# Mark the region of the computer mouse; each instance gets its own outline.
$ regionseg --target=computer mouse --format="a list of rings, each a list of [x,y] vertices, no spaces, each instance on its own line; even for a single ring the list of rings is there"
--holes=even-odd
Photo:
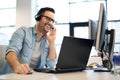
[[[33,72],[33,70],[31,70],[26,74],[32,74]]]

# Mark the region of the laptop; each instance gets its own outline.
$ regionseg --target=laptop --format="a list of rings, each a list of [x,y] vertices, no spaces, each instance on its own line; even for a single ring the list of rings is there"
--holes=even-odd
[[[34,69],[35,71],[40,72],[55,73],[68,72],[77,71],[81,71],[86,69],[87,64],[89,57],[92,47],[94,40],[81,38],[72,37],[68,36],[64,36],[63,39],[60,51],[58,58],[58,59],[55,70],[43,69]]]

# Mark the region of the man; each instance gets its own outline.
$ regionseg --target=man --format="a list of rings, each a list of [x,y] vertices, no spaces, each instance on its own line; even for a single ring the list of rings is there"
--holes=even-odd
[[[34,27],[30,27],[28,28],[22,27],[17,30],[12,36],[11,40],[10,40],[6,55],[6,59],[8,63],[11,68],[11,70],[9,69],[8,71],[11,72],[12,69],[15,73],[23,74],[27,74],[30,70],[30,68],[47,68],[54,69],[54,68],[56,61],[56,53],[55,44],[56,32],[56,28],[54,26],[54,16],[55,12],[53,8],[45,7],[46,8],[41,8],[35,16],[36,23]],[[7,72],[7,67],[5,67],[6,71],[4,72]]]

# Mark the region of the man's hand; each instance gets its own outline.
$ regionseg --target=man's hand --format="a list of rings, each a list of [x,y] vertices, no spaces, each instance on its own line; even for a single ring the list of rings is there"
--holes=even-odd
[[[55,27],[51,29],[50,32],[49,31],[46,35],[46,37],[49,42],[49,43],[53,43],[55,41],[56,37],[56,28]]]
[[[22,74],[27,74],[30,70],[30,68],[28,64],[20,64],[15,68],[14,72],[15,70],[15,73]]]

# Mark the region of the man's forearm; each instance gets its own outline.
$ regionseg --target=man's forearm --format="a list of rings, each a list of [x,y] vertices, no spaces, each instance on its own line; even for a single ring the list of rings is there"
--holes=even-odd
[[[56,51],[55,44],[53,43],[51,44],[50,45],[50,51],[48,57],[48,58],[53,59],[57,58],[56,57]]]
[[[6,59],[8,63],[13,69],[14,71],[16,67],[20,64],[17,58],[17,56],[15,52],[11,51],[7,53],[9,54],[6,55]]]

